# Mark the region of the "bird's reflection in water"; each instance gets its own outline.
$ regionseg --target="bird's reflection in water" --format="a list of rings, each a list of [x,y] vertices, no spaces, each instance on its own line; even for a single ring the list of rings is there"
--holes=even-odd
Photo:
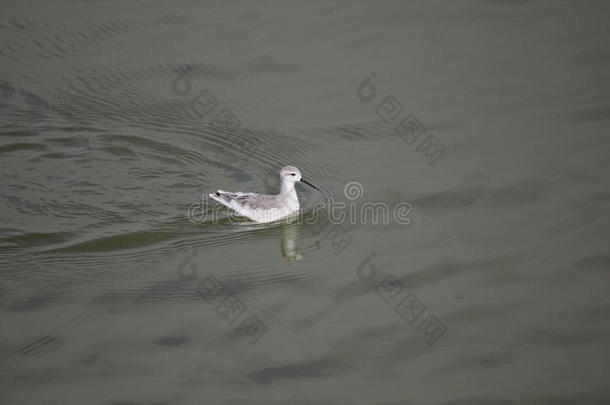
[[[297,244],[300,234],[302,234],[306,226],[297,219],[296,219],[291,222],[282,225],[281,230],[281,244],[280,244],[282,255],[288,263],[294,263],[302,259],[303,255],[320,248],[320,243],[317,239],[315,242],[301,248]]]

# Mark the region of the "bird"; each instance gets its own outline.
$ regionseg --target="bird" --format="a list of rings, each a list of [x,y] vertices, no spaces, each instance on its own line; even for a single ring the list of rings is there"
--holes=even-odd
[[[240,214],[258,223],[265,223],[274,222],[290,216],[299,211],[300,206],[295,186],[296,182],[302,182],[319,191],[318,187],[303,179],[299,169],[293,166],[285,166],[280,171],[280,177],[281,185],[279,194],[273,195],[268,195],[246,192],[229,192],[221,190],[209,194],[209,197]]]

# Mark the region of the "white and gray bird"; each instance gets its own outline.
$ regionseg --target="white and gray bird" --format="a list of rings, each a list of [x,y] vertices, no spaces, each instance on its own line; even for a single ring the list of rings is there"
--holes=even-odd
[[[279,195],[265,195],[256,193],[230,192],[219,190],[213,193],[209,194],[211,198],[232,209],[241,215],[247,217],[256,222],[263,223],[273,222],[287,217],[297,212],[300,208],[298,197],[295,188],[295,183],[300,181],[319,191],[317,187],[302,178],[300,170],[293,166],[286,166],[281,169],[280,174],[281,186]]]

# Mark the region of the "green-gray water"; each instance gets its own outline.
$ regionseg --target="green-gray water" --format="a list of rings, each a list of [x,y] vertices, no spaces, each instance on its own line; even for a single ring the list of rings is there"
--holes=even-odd
[[[1,403],[6,404],[471,404],[607,404],[610,400],[609,187],[610,61],[608,4],[600,1],[260,2],[65,1],[4,3],[0,20],[0,317]],[[280,167],[294,164],[321,192],[298,186],[307,222],[260,226],[217,213],[203,195],[216,190],[276,192]],[[373,203],[393,211],[388,224],[349,219],[334,225],[327,216],[315,216],[314,205],[331,199],[356,210]],[[408,208],[399,222],[393,214],[400,205]]]

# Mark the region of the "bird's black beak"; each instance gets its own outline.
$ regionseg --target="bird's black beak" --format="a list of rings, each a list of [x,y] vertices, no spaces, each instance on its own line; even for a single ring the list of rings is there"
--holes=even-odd
[[[300,181],[319,191],[320,191],[319,189],[309,182],[303,179],[300,180]]]

